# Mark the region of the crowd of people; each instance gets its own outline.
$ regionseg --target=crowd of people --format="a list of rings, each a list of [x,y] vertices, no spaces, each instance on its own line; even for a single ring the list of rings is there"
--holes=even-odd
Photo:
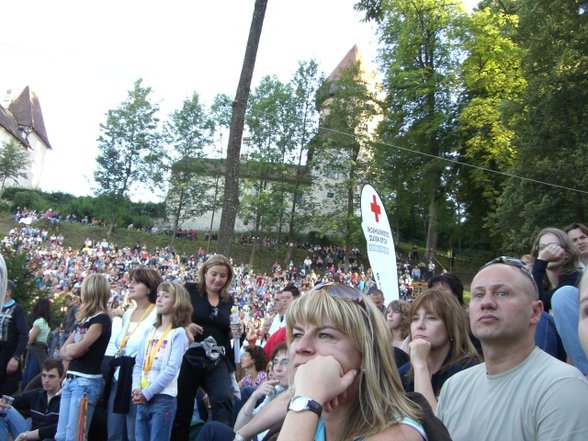
[[[575,223],[563,229],[546,228],[536,236],[529,254],[518,258],[501,256],[485,264],[472,280],[470,303],[466,305],[463,282],[453,274],[426,267],[427,289],[385,305],[384,296],[358,258],[343,264],[340,248],[303,244],[308,255],[300,264],[275,262],[268,274],[258,274],[222,255],[201,252],[181,257],[168,248],[149,250],[146,245],[122,248],[108,242],[87,240],[79,249],[65,248],[61,240],[29,226],[13,228],[3,240],[4,245],[30,252],[37,285],[48,292],[28,313],[12,297],[16,288],[0,258],[0,292],[6,284],[0,327],[0,438],[18,440],[54,439],[58,441],[91,439],[130,440],[381,440],[578,440],[588,439],[588,381],[588,283],[583,275],[588,259],[588,227]],[[49,300],[63,294],[68,299],[65,319],[56,332],[50,329]],[[421,263],[412,250],[410,259],[398,265],[399,285],[411,282]]]

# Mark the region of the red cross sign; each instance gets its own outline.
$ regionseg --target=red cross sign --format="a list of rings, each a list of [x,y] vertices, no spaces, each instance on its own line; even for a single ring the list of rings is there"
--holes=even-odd
[[[381,210],[379,205],[378,204],[376,199],[376,195],[374,193],[373,198],[373,202],[370,203],[370,206],[371,210],[375,215],[375,221],[378,222],[379,222],[379,215],[381,214]]]

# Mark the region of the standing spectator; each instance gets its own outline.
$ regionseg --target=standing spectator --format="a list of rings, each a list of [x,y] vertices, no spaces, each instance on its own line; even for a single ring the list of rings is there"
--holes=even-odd
[[[16,290],[16,285],[8,279],[6,292],[0,318],[0,394],[13,394],[18,388],[18,384],[22,376],[21,368],[23,357],[28,339],[28,329],[26,313],[24,309],[12,298]]]
[[[544,306],[539,299],[537,287],[525,264],[518,259],[502,256],[488,263],[477,273],[471,284],[470,318],[473,333],[481,342],[484,355],[484,363],[458,373],[446,381],[439,399],[437,414],[449,431],[453,441],[468,441],[482,438],[486,441],[516,440],[521,441],[551,440],[584,441],[588,438],[588,420],[585,413],[588,408],[588,383],[577,369],[552,357],[535,346],[535,330]]]
[[[231,425],[233,421],[233,402],[231,376],[235,370],[231,340],[230,318],[233,301],[228,291],[234,277],[234,271],[230,260],[223,255],[217,254],[204,262],[200,268],[198,283],[187,283],[186,288],[190,296],[193,308],[192,321],[188,328],[195,340],[184,356],[181,366],[178,381],[177,410],[171,440],[184,441],[189,437],[190,422],[192,417],[197,390],[202,387],[208,395],[211,405],[212,419]]]
[[[48,356],[48,342],[50,331],[51,312],[49,299],[45,298],[40,298],[33,307],[33,324],[29,332],[27,350],[27,354],[22,384],[23,388],[40,372],[41,365]]]
[[[61,334],[60,348],[72,332],[76,325],[76,315],[79,309],[78,297],[72,294],[66,294],[65,302],[67,309],[64,319],[63,326],[63,331]]]
[[[156,306],[157,317],[154,325],[145,336],[142,346],[137,355],[137,361],[133,369],[133,387],[132,398],[134,403],[138,405],[135,437],[139,441],[153,441],[168,440],[171,434],[176,405],[176,398],[178,390],[177,380],[183,356],[187,349],[189,344],[184,327],[189,325],[192,312],[192,307],[188,293],[183,286],[175,282],[165,282],[158,287]]]
[[[107,306],[111,291],[111,287],[105,276],[98,274],[92,274],[84,279],[81,286],[82,300],[82,305],[76,317],[77,323],[76,328],[61,348],[61,357],[68,365],[67,374],[63,387],[59,413],[60,417],[55,438],[56,441],[68,441],[76,439],[81,435],[83,440],[87,436],[87,432],[95,407],[103,392],[103,382],[101,367],[105,351],[111,335],[111,321]],[[84,410],[86,414],[83,419]]]

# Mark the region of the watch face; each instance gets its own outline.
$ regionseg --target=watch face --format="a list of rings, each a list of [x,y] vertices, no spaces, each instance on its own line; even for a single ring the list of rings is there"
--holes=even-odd
[[[307,409],[308,409],[308,398],[301,396],[296,396],[291,402],[289,408],[292,410],[297,411],[301,411]]]

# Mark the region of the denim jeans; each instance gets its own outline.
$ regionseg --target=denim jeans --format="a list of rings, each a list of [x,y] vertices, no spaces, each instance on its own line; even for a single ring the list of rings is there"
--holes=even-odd
[[[88,403],[86,420],[85,437],[87,437],[88,429],[91,422],[93,413],[97,403],[101,396],[103,388],[103,382],[102,378],[89,378],[77,377],[73,379],[66,379],[62,388],[59,414],[59,418],[55,440],[58,441],[77,441],[78,425],[81,398],[85,395],[88,397]]]
[[[135,426],[137,407],[134,403],[130,403],[128,414],[121,414],[113,412],[113,406],[116,394],[118,383],[117,381],[113,379],[108,403],[107,414],[107,421],[108,441],[135,441]]]
[[[568,356],[571,360],[573,365],[581,371],[583,375],[588,375],[588,361],[579,340],[578,328],[579,320],[579,291],[577,287],[565,285],[555,291],[551,300],[551,304],[556,327],[561,338]]]
[[[137,416],[135,430],[136,439],[142,441],[166,441],[170,439],[173,424],[177,405],[176,398],[165,394],[156,394],[150,401],[145,404],[137,406]]]
[[[31,430],[31,419],[26,419],[15,409],[12,407],[7,410],[6,414],[0,417],[0,440],[8,440],[9,432],[13,439],[14,439],[21,433]]]

